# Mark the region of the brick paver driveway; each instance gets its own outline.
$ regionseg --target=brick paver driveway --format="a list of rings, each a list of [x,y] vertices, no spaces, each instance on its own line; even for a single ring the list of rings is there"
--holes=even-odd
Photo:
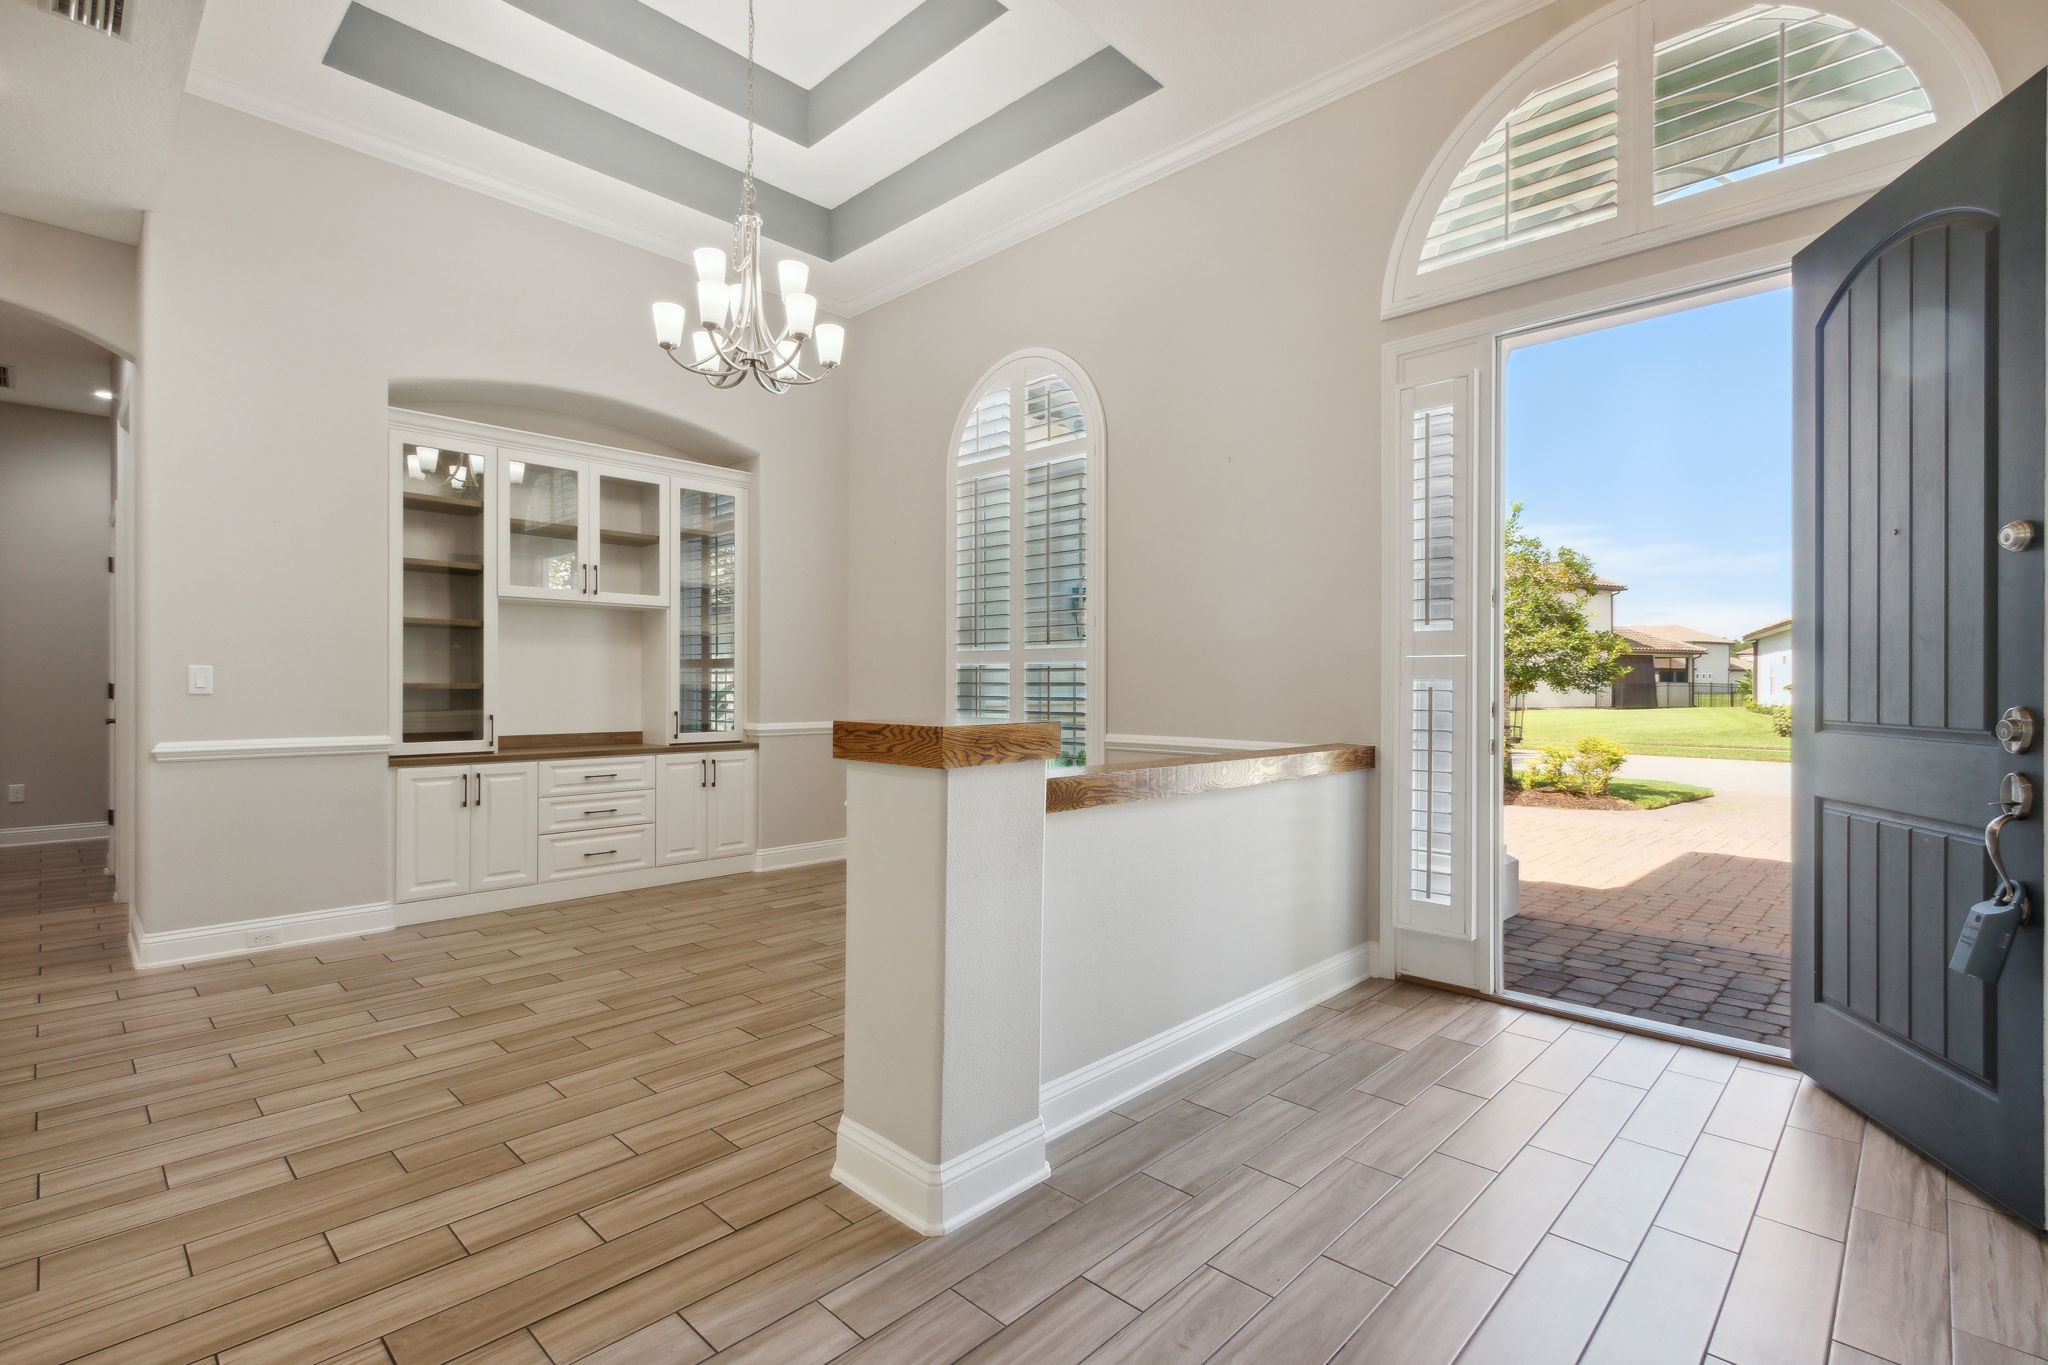
[[[1610,812],[1511,807],[1506,812],[1508,849],[1521,860],[1521,913],[1505,927],[1506,984],[1510,990],[1568,1000],[1756,1042],[1784,1046],[1788,1027],[1790,798],[1742,792],[1652,812]]]

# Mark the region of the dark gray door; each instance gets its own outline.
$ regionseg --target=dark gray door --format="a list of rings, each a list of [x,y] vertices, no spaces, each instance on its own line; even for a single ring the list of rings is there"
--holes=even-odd
[[[2012,705],[2043,713],[2043,548],[2000,550],[2002,523],[2043,520],[2045,72],[1963,130],[1800,254],[1795,263],[1797,390],[1793,1060],[1819,1083],[2035,1226],[2043,1222],[2042,810],[2005,831],[2005,860],[2037,906],[1995,986],[1949,971],[1948,960],[1966,910],[1993,892],[1982,832],[2006,772],[2042,781],[2042,745],[2009,755],[1992,735],[1998,715]]]

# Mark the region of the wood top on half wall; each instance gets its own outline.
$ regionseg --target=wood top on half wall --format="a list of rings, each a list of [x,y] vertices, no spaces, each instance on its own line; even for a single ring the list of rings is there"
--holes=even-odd
[[[1371,745],[1333,744],[1216,755],[1201,755],[1085,768],[1051,776],[1047,784],[1047,813],[1057,813],[1170,796],[1192,795],[1374,768],[1377,753]]]
[[[1059,754],[1060,736],[1057,722],[956,722],[941,720],[897,720],[893,721],[835,721],[833,732],[833,756],[838,759],[938,769],[946,769],[1049,760]]]

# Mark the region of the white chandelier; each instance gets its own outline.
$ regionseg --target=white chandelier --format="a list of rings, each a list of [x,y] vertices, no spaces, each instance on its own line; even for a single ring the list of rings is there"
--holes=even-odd
[[[841,363],[845,328],[833,323],[816,324],[817,299],[807,291],[809,267],[801,261],[783,260],[776,267],[784,323],[778,331],[767,320],[760,253],[762,218],[754,209],[754,121],[755,29],[754,0],[747,0],[747,150],[739,213],[735,222],[733,262],[738,278],[728,281],[728,253],[717,247],[696,248],[698,328],[690,331],[686,306],[672,302],[655,302],[653,314],[657,343],[675,364],[723,389],[742,383],[750,374],[762,388],[779,395],[794,385],[815,383]],[[812,340],[818,373],[802,370],[802,345]],[[692,356],[684,360],[680,351],[686,330],[690,332]]]

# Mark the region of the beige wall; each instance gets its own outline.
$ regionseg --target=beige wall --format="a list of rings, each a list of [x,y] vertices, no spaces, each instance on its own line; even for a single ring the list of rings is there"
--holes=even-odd
[[[1599,7],[1595,0],[1564,0],[860,316],[858,364],[851,364],[850,698],[855,711],[879,715],[932,712],[946,704],[943,668],[950,590],[944,568],[949,519],[944,453],[967,389],[995,361],[1026,346],[1072,354],[1098,386],[1108,423],[1106,498],[1108,732],[1229,739],[1282,735],[1299,742],[1375,739],[1380,649],[1380,391],[1384,343],[1553,300],[1562,314],[1585,292],[1819,233],[1848,207],[1824,205],[1387,322],[1378,317],[1384,273],[1406,205],[1440,147],[1500,78],[1545,41]],[[2020,20],[2010,0],[1958,0],[1950,7],[1980,29],[2008,86],[2048,61],[2048,24]],[[1256,316],[1241,315],[1245,270],[1257,275]]]
[[[687,267],[206,102],[187,98],[162,199],[144,225],[138,430],[141,747],[165,741],[385,734],[388,724],[385,410],[393,382],[559,389],[591,399],[591,411],[636,410],[702,433],[720,464],[747,452],[759,479],[752,720],[828,721],[842,710],[843,385],[829,384],[780,398],[744,390],[721,393],[675,370],[652,344],[648,303],[688,287]],[[386,766],[375,756],[142,765],[138,906],[150,932],[389,900]],[[842,807],[824,736],[765,740],[762,843],[775,846],[838,837]],[[186,696],[185,666],[213,664],[216,695]]]
[[[0,830],[104,822],[109,802],[107,703],[110,591],[106,560],[110,547],[112,428],[107,418],[0,402],[0,603],[0,785],[25,784],[25,803],[0,803]]]
[[[123,356],[134,357],[137,347],[137,247],[0,213],[0,302],[15,304],[53,320]]]

